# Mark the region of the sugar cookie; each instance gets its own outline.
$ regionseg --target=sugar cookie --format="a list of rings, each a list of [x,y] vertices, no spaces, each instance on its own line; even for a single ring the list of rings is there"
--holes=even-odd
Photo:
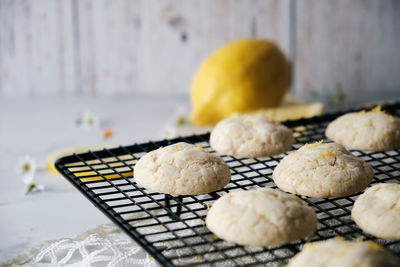
[[[139,185],[157,192],[178,195],[192,195],[203,194],[215,191],[221,189],[229,182],[231,177],[229,168],[222,158],[204,151],[204,149],[184,142],[180,142],[157,150],[152,151],[142,157],[137,163],[134,169],[134,179]]]
[[[354,149],[370,151],[379,151],[390,150],[400,148],[400,119],[387,114],[381,111],[379,105],[378,107],[368,112],[349,113],[339,117],[328,125],[326,132],[326,136],[330,139],[350,149]]]
[[[355,156],[348,151],[341,145],[334,143],[327,143],[323,144],[322,141],[309,145],[307,144],[282,159],[273,172],[273,179],[277,186],[281,189],[288,192],[313,197],[337,197],[349,195],[363,190],[369,184],[373,177],[373,170],[371,166]]]
[[[381,183],[368,188],[363,194],[358,197],[354,204],[352,211],[352,218],[363,231],[378,237],[386,239],[400,240],[400,184],[392,183],[387,183],[385,184]]]
[[[257,157],[270,156],[286,152],[290,149],[294,141],[292,133],[286,126],[279,124],[270,122],[267,117],[260,115],[244,115],[226,119],[217,124],[211,133],[210,140],[211,146],[218,152],[222,154],[243,157]]]
[[[208,228],[217,236],[225,240],[234,242],[242,245],[255,246],[261,246],[278,245],[294,241],[310,235],[316,230],[317,224],[317,219],[315,211],[299,198],[276,189],[263,188],[254,190],[242,191],[234,191],[223,196],[214,202],[206,217],[206,223]]]
[[[374,267],[379,266],[392,267],[396,267],[400,266],[400,259],[386,250],[378,244],[371,241],[346,241],[340,237],[336,237],[328,240],[310,243],[306,243],[301,251],[290,260],[287,267],[318,267],[322,266],[327,267]]]

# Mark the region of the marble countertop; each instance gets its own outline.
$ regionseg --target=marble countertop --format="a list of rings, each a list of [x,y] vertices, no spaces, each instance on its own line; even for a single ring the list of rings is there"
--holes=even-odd
[[[61,148],[82,145],[117,146],[161,139],[166,125],[172,124],[178,109],[183,106],[189,107],[188,96],[156,96],[137,95],[137,96],[83,97],[32,97],[28,98],[4,97],[0,98],[0,174],[0,262],[8,259],[42,241],[74,236],[109,220],[63,178],[48,172],[45,168],[45,159],[48,154]],[[38,167],[35,177],[37,183],[45,185],[46,191],[25,195],[26,187],[22,180],[22,176],[17,173],[18,159],[27,154],[34,158]],[[85,129],[76,125],[75,120],[84,109],[89,109],[98,114],[101,123],[99,128]],[[115,132],[114,136],[108,139],[103,138],[104,128],[110,128]]]

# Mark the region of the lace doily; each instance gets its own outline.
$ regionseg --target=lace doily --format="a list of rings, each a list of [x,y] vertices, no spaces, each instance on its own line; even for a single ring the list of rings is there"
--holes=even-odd
[[[79,266],[108,266],[112,267],[135,266],[158,266],[155,260],[149,256],[146,252],[116,226],[111,223],[98,226],[79,235],[74,238],[62,238],[57,240],[47,241],[41,243],[23,252],[11,259],[1,264],[0,265],[9,266],[68,266],[72,267]]]

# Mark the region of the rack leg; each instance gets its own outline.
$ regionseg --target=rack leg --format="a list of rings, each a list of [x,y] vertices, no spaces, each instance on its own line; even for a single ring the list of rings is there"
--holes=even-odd
[[[182,205],[177,202],[175,203],[177,204],[176,206],[175,213],[173,210],[171,206],[171,200],[174,200],[174,197],[168,194],[165,194],[164,196],[167,212],[168,210],[169,216],[170,218],[176,220],[180,219],[180,217],[182,209]],[[182,202],[182,196],[177,196],[176,198],[178,199],[181,204]]]

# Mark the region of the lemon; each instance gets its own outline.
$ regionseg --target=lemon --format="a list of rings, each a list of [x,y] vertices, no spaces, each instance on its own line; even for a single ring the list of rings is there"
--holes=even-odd
[[[286,96],[281,106],[270,108],[264,108],[256,110],[249,112],[245,112],[252,114],[259,114],[263,115],[267,117],[272,121],[281,122],[288,120],[294,120],[304,118],[309,118],[315,116],[321,115],[323,110],[323,103],[315,103],[307,104],[302,101],[297,99],[290,96]],[[234,113],[233,116],[239,116],[245,113]]]
[[[200,125],[214,125],[220,120],[228,117],[235,112],[243,112],[262,108],[278,106],[281,102],[284,95],[290,84],[290,65],[281,51],[273,42],[267,40],[257,39],[242,39],[230,43],[218,49],[214,52],[201,64],[194,77],[191,87],[191,95],[192,111],[190,115],[190,119],[193,124]]]
[[[71,155],[74,153],[84,153],[89,151],[90,150],[94,151],[102,149],[102,147],[98,146],[76,146],[74,147],[70,147],[64,148],[54,151],[47,156],[46,159],[46,169],[52,173],[57,175],[61,175],[60,174],[55,167],[55,162],[60,158]]]
[[[281,122],[288,120],[294,120],[304,118],[312,118],[310,117],[321,115],[323,108],[323,103],[313,103],[311,104],[299,104],[287,106],[281,106],[273,108],[267,108],[258,110],[250,113],[261,114],[267,117],[272,121]]]
[[[101,170],[95,171],[86,166],[81,166],[84,165],[80,162],[68,164],[68,168],[74,175],[76,177],[85,182],[90,181],[96,181],[105,180],[100,176],[96,174],[100,173],[102,174],[108,179],[114,179],[124,177],[132,177],[133,172],[129,170],[119,171],[119,174],[112,170],[112,168],[106,169],[106,165],[100,165],[100,160],[94,160],[86,162],[89,164],[98,164],[93,167],[96,169],[101,167]],[[96,146],[78,146],[72,147],[63,148],[59,150],[53,152],[46,157],[46,166],[47,170],[56,175],[60,175],[54,165],[56,161],[60,158],[74,154],[85,153],[89,151],[95,151],[102,150],[104,147]],[[126,156],[120,156],[119,158],[124,160],[132,158],[128,155]],[[104,157],[103,161],[107,162],[108,160]],[[114,165],[118,165],[118,163],[114,163]],[[113,167],[112,164],[111,162],[110,166]],[[105,174],[110,173],[112,174]]]

